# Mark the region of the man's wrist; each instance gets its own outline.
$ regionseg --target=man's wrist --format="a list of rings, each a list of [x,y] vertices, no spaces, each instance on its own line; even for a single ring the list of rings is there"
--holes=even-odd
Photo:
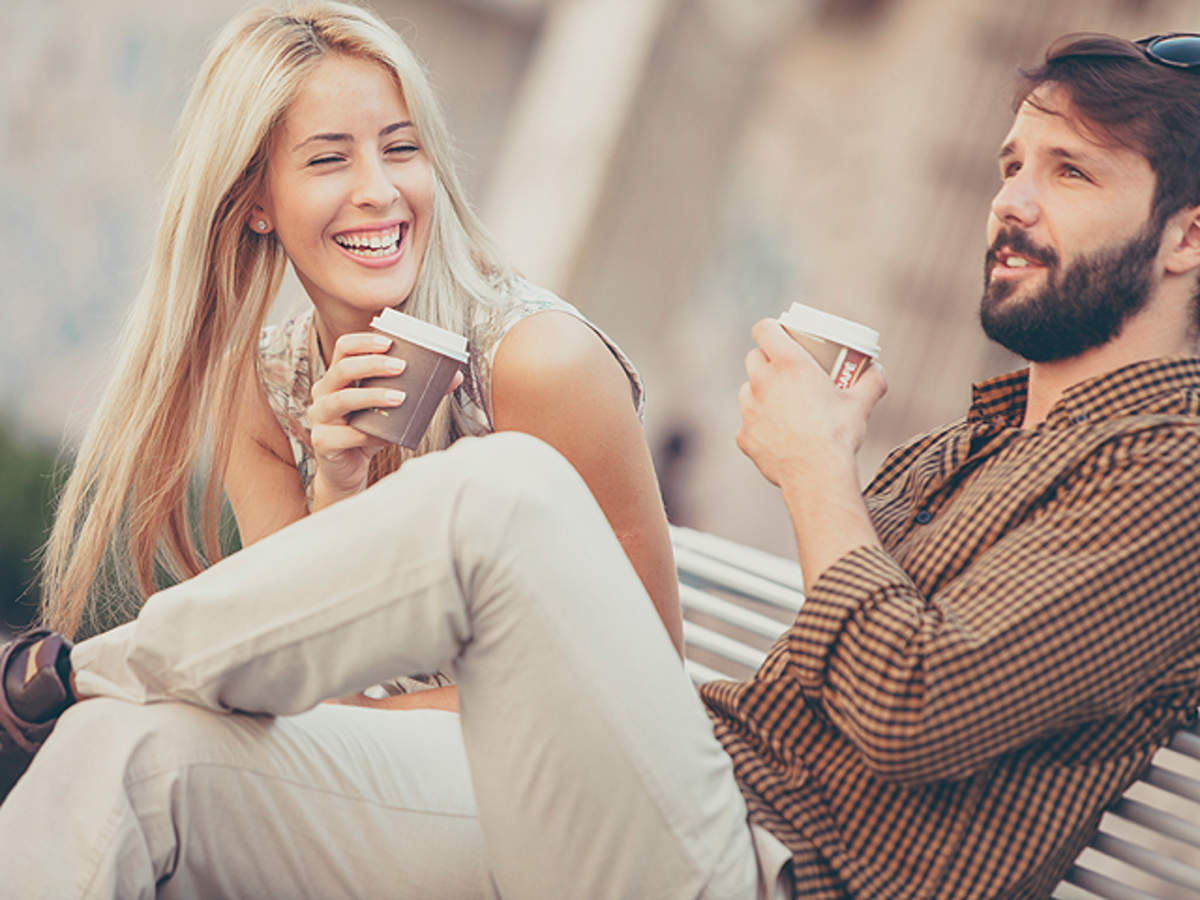
[[[829,441],[812,441],[780,462],[778,470],[778,485],[784,496],[785,502],[790,504],[789,497],[800,503],[819,498],[831,489],[852,489],[855,495],[859,494],[856,465],[854,455]]]
[[[806,583],[810,587],[830,565],[857,547],[879,544],[879,540],[862,499],[854,456],[832,453],[790,469],[780,483],[781,492],[792,522],[797,546],[797,554]]]

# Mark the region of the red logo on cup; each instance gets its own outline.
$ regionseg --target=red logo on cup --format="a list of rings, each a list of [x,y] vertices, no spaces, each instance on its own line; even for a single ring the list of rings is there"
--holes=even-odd
[[[865,354],[850,348],[845,348],[833,373],[834,381],[837,387],[844,389],[848,388],[854,384],[863,369],[863,364],[869,357]]]

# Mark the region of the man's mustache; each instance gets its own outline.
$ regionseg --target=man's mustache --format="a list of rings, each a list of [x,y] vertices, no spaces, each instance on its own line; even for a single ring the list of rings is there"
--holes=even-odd
[[[1006,227],[998,233],[988,250],[986,260],[989,271],[993,265],[999,262],[1003,253],[1015,253],[1026,257],[1032,261],[1050,268],[1057,266],[1059,262],[1058,254],[1053,248],[1037,244],[1021,229]]]

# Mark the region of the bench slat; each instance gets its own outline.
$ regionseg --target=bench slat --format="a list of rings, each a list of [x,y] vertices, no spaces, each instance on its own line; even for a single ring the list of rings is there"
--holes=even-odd
[[[1111,808],[1111,812],[1121,818],[1188,844],[1200,848],[1200,825],[1187,821],[1142,802],[1134,799],[1122,797]]]
[[[776,555],[705,532],[679,526],[670,526],[671,540],[677,552],[682,549],[731,564],[736,564],[742,569],[803,593],[803,577],[798,563],[792,559],[785,559]]]
[[[1154,851],[1102,831],[1096,835],[1091,845],[1095,850],[1157,876],[1162,879],[1200,892],[1200,871]]]
[[[759,576],[725,562],[676,548],[676,562],[680,569],[680,582],[734,593],[742,597],[762,602],[793,613],[798,610],[804,595],[796,589]]]
[[[1178,732],[1174,735],[1169,745],[1175,752],[1200,760],[1200,722],[1188,729]]]
[[[683,625],[684,644],[700,648],[751,669],[757,669],[765,657],[763,652],[755,650],[740,642],[692,622],[684,620]]]
[[[711,681],[725,679],[730,676],[725,674],[691,659],[685,659],[685,669],[694,684],[699,685]]]
[[[1082,866],[1074,865],[1063,880],[1107,900],[1158,900],[1158,898]]]
[[[760,614],[736,605],[722,598],[712,596],[694,587],[680,584],[680,601],[684,609],[707,615],[720,621],[769,640],[773,640],[787,627],[785,623],[781,623]]]
[[[1156,765],[1151,765],[1141,780],[1158,788],[1200,804],[1200,781],[1191,778]]]

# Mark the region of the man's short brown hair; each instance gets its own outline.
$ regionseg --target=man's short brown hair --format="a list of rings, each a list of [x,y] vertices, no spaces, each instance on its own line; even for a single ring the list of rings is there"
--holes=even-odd
[[[1086,129],[1100,139],[1135,150],[1147,159],[1157,179],[1150,218],[1159,230],[1170,215],[1182,208],[1200,205],[1200,69],[1178,69],[1152,61],[1136,43],[1108,35],[1083,33],[1066,35],[1050,45],[1041,66],[1021,70],[1014,108],[1031,99],[1031,94],[1042,85],[1052,83],[1065,88]]]

